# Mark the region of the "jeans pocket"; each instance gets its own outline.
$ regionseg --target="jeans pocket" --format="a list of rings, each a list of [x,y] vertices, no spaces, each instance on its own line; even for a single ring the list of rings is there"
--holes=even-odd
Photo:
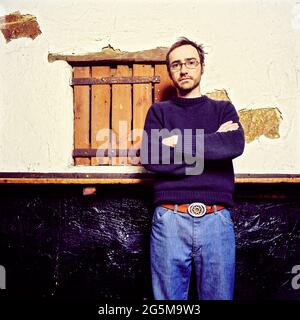
[[[221,220],[226,224],[230,224],[228,225],[234,226],[233,219],[232,221],[230,210],[226,209],[225,209],[218,211],[220,218],[221,216]]]
[[[172,212],[172,210],[159,206],[157,208],[156,206],[153,216],[152,223],[154,223],[162,221],[168,211],[171,212]]]

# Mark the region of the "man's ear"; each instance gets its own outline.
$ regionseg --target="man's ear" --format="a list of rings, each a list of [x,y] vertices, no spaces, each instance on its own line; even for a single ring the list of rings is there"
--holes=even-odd
[[[204,72],[204,68],[205,64],[203,63],[201,66],[201,76]]]

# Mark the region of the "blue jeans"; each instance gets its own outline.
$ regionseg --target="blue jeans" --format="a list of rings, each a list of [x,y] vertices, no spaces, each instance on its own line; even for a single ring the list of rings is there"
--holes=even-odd
[[[151,264],[152,284],[154,299],[165,300],[187,300],[192,266],[194,262],[196,277],[196,283],[198,298],[202,300],[229,300],[233,299],[235,264],[235,237],[233,224],[229,210],[225,209],[196,218],[186,213],[177,212],[159,206],[155,209],[152,221],[152,226],[150,242],[150,256]]]

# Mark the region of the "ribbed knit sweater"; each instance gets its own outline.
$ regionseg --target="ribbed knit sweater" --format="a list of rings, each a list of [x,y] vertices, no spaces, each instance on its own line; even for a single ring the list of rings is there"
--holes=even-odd
[[[159,174],[154,183],[154,205],[165,203],[180,203],[202,202],[208,205],[219,204],[227,206],[233,206],[234,174],[232,160],[243,153],[245,142],[243,129],[239,121],[238,115],[233,105],[228,101],[216,101],[204,96],[196,98],[185,98],[175,97],[170,100],[153,104],[150,108],[146,117],[141,150],[141,162],[146,169]],[[179,130],[181,135],[175,148],[170,147],[170,162],[166,163],[165,158],[169,158],[164,145],[162,147],[162,138],[175,134],[169,132],[174,129]],[[204,165],[203,171],[198,174],[187,174],[187,169],[196,166],[187,161],[188,156],[202,158]],[[220,125],[230,120],[239,124],[238,130],[223,132],[217,132]],[[161,136],[153,135],[153,128],[158,130],[167,129],[167,134],[163,133]],[[158,160],[153,161],[153,151],[159,148]],[[180,154],[185,161],[179,163],[174,159]],[[196,129],[205,130],[199,134]],[[199,141],[204,143],[202,150]],[[204,152],[196,153],[199,148]],[[202,140],[197,138],[202,136]]]

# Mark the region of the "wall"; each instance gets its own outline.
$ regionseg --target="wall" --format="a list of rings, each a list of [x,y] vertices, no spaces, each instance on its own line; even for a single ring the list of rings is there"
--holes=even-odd
[[[66,62],[58,61],[50,64],[47,59],[48,53],[76,54],[99,51],[108,44],[125,51],[133,51],[149,49],[159,46],[169,46],[180,36],[184,35],[203,43],[207,53],[205,72],[202,85],[202,93],[218,89],[226,89],[230,98],[238,110],[255,108],[278,107],[283,119],[280,128],[280,138],[272,139],[261,136],[254,141],[247,144],[244,155],[235,161],[236,173],[298,173],[300,168],[299,131],[299,55],[300,9],[296,1],[216,1],[155,1],[151,0],[135,1],[81,1],[77,0],[57,1],[20,1],[2,0],[0,6],[0,17],[18,10],[22,14],[31,14],[35,16],[42,32],[33,40],[29,38],[20,38],[7,42],[0,33],[0,81],[2,90],[0,92],[0,171],[5,172],[13,171],[46,172],[98,171],[102,168],[72,168],[73,160],[71,156],[73,147],[73,101],[72,90],[69,84],[71,76],[71,68]]]

